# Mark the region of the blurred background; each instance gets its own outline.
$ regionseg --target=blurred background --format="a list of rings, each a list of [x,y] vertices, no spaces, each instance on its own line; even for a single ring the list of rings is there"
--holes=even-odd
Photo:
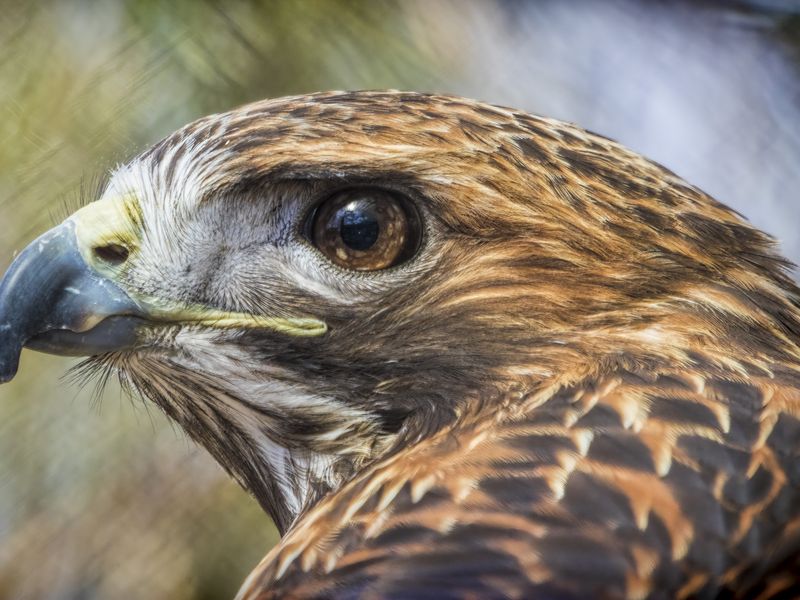
[[[312,1],[214,2],[184,1],[14,3],[0,0],[0,270],[6,269],[14,253],[85,200],[94,198],[106,172],[179,126],[202,115],[261,98],[329,89],[394,88],[455,93],[571,121],[620,141],[662,163],[732,207],[778,238],[786,255],[800,261],[800,2],[772,0],[728,1],[543,0],[535,1]],[[109,386],[101,399],[62,376],[74,361],[24,352],[19,378],[0,388],[0,599],[211,599],[232,597],[245,575],[276,540],[275,532],[256,504],[153,408]]]

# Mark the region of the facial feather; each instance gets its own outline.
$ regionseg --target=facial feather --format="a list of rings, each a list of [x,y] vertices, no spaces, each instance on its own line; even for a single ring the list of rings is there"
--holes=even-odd
[[[777,357],[798,356],[797,292],[767,237],[675,175],[608,140],[563,123],[458,98],[392,92],[323,94],[263,102],[202,119],[173,134],[114,174],[105,196],[134,196],[141,208],[142,240],[121,278],[126,286],[148,296],[258,314],[303,315],[324,320],[330,331],[322,338],[299,339],[265,331],[220,331],[189,327],[158,333],[149,347],[113,360],[131,386],[155,401],[251,490],[284,529],[308,506],[370,462],[433,433],[474,407],[466,404],[570,373],[575,378],[625,360],[647,365],[668,360],[690,362],[698,356],[731,366],[729,353],[745,339],[754,340],[740,368],[763,370]],[[381,272],[353,272],[330,263],[303,235],[303,222],[319,201],[335,191],[355,186],[377,187],[404,195],[418,208],[425,228],[418,252],[408,262]]]

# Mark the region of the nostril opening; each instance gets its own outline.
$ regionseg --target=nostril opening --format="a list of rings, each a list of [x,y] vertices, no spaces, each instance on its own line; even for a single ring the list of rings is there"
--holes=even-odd
[[[123,246],[116,244],[109,244],[102,246],[98,246],[93,249],[95,256],[101,260],[113,266],[118,266],[124,263],[129,258],[129,250]]]

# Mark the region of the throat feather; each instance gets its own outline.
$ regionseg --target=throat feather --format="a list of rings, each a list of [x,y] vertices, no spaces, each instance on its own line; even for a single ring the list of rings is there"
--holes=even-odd
[[[261,365],[254,368],[240,347],[207,337],[203,332],[194,332],[189,341],[184,334],[176,336],[176,341],[183,341],[185,351],[132,353],[119,367],[121,378],[128,386],[157,404],[197,442],[206,448],[219,463],[246,489],[254,496],[283,532],[307,509],[329,492],[337,489],[360,467],[374,457],[376,416],[335,399],[318,394],[291,373]]]

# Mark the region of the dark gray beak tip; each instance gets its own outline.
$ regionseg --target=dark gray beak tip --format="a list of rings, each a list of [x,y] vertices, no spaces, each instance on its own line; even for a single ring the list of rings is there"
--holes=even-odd
[[[7,383],[12,380],[17,373],[19,366],[19,358],[24,342],[19,337],[9,322],[0,323],[0,384]]]
[[[18,339],[13,334],[11,326],[8,323],[0,324],[0,384],[10,382],[17,373],[23,342]]]
[[[8,383],[13,379],[17,372],[19,360],[14,360],[0,360],[0,384]]]

